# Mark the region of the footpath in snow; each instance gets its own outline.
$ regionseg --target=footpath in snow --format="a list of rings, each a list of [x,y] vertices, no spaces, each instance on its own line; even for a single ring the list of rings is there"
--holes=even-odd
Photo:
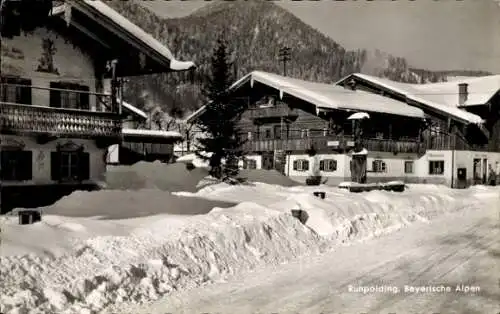
[[[143,303],[156,300],[175,291],[219,281],[230,276],[266,265],[276,265],[303,256],[321,253],[338,246],[364,240],[405,227],[417,221],[425,223],[446,213],[472,211],[491,204],[492,199],[498,198],[498,188],[473,188],[466,190],[453,190],[436,186],[411,186],[407,192],[397,193],[378,191],[356,194],[330,187],[320,187],[328,194],[324,201],[311,195],[318,187],[286,187],[257,183],[252,185],[232,186],[221,184],[209,186],[197,192],[162,192],[146,199],[141,195],[154,192],[106,191],[72,195],[63,201],[71,205],[70,212],[78,212],[76,204],[81,204],[82,210],[89,209],[89,203],[103,212],[126,211],[148,207],[156,215],[125,219],[99,219],[103,217],[67,217],[62,206],[55,204],[57,215],[50,215],[52,208],[46,208],[43,222],[28,226],[18,226],[14,218],[2,218],[2,244],[0,248],[0,311],[7,313],[23,313],[29,310],[35,313],[96,313],[119,304]],[[184,202],[193,198],[240,204],[226,208],[217,207],[204,215],[179,215],[178,202]],[[294,209],[301,209],[307,212],[308,220],[303,224],[290,213]]]

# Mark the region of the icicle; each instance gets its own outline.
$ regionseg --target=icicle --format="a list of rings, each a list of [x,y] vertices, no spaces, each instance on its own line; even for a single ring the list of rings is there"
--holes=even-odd
[[[251,76],[250,83],[251,88],[253,88],[254,84],[254,78],[252,77]]]
[[[68,27],[69,27],[71,23],[72,11],[71,5],[67,4],[65,4],[64,17],[65,20]]]
[[[283,98],[283,90],[280,90],[279,93],[280,100],[284,99]]]

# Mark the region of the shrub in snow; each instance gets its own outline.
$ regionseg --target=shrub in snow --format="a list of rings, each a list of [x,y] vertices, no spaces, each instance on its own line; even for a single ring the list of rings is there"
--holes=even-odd
[[[306,179],[306,185],[313,186],[319,185],[321,184],[322,176],[318,176],[319,175],[315,176],[311,176],[307,178]]]
[[[196,168],[192,162],[188,162],[187,164],[186,162],[186,169],[190,171]]]

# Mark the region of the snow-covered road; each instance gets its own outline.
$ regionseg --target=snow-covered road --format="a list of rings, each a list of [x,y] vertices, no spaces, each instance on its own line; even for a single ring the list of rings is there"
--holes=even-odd
[[[500,258],[499,209],[492,205],[486,208],[445,215],[428,224],[417,223],[410,227],[368,242],[342,247],[321,256],[304,258],[285,265],[263,269],[234,278],[227,282],[209,285],[188,291],[173,293],[151,304],[121,309],[121,313],[300,313],[468,313],[494,314],[500,312]],[[407,289],[451,289],[451,291],[415,292]],[[386,292],[359,292],[360,287],[382,289]],[[461,284],[463,289],[472,288],[480,291],[455,291]]]

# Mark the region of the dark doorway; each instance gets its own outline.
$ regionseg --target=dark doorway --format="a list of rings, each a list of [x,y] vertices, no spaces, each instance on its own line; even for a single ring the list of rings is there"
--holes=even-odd
[[[274,153],[272,152],[263,152],[262,155],[262,169],[269,170],[274,169]]]
[[[458,168],[457,171],[457,179],[456,188],[466,188],[467,186],[467,173],[466,168]]]

